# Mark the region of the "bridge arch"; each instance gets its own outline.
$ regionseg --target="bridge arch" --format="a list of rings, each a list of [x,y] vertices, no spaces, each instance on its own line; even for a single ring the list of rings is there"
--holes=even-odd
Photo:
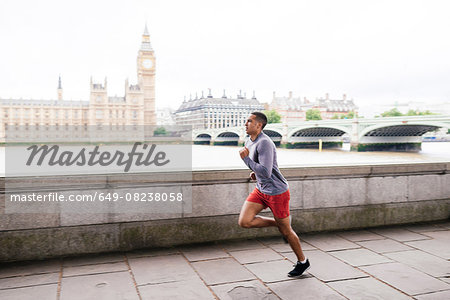
[[[287,147],[292,148],[315,148],[319,147],[320,139],[322,142],[322,147],[329,148],[342,147],[343,140],[343,136],[348,133],[348,128],[333,125],[325,126],[327,125],[317,126],[310,126],[305,126],[297,127],[293,129],[288,133],[287,140]]]
[[[421,150],[422,136],[426,133],[447,126],[438,122],[422,121],[422,122],[415,120],[412,122],[408,120],[401,120],[394,122],[386,122],[369,126],[360,131],[358,135],[358,143],[356,147],[358,151],[414,151],[416,152]]]
[[[343,134],[349,134],[348,129],[344,127],[336,126],[303,126],[301,127],[297,127],[293,129],[288,133],[287,138],[288,142],[293,142],[302,140],[305,141],[318,141],[319,139],[326,140],[331,140],[342,139]]]
[[[372,137],[419,137],[428,132],[433,131],[441,127],[448,128],[448,126],[444,124],[428,122],[416,122],[412,123],[408,122],[404,122],[402,123],[378,124],[366,128],[360,132],[359,137],[361,139],[366,139]]]
[[[219,137],[227,137],[234,136],[231,134],[234,134],[238,136],[241,136],[242,134],[242,129],[238,128],[223,128],[223,129],[215,131],[212,135],[213,140],[217,139]]]
[[[215,137],[214,141],[214,145],[222,145],[237,146],[239,142],[239,134],[233,131],[225,131],[220,133]]]
[[[211,141],[212,137],[210,134],[206,133],[198,133],[194,139],[194,144],[204,144],[209,145]]]

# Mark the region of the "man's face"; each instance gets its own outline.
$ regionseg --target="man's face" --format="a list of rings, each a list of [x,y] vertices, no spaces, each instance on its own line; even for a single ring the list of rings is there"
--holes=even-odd
[[[262,124],[256,120],[256,116],[254,115],[250,115],[247,120],[245,124],[246,129],[246,133],[250,135],[258,133],[261,129]]]

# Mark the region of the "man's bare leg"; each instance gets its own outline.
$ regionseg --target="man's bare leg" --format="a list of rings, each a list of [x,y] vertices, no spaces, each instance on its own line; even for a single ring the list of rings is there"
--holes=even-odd
[[[259,216],[256,215],[264,209],[264,205],[255,202],[245,201],[242,207],[239,218],[239,226],[246,228],[257,228],[273,226],[278,226],[274,218],[271,218]]]
[[[292,249],[296,255],[298,260],[299,261],[303,261],[305,260],[305,256],[301,247],[300,241],[297,235],[293,229],[291,227],[289,217],[285,217],[287,218],[278,219],[280,218],[275,218],[275,220],[279,229],[281,233],[287,240]]]

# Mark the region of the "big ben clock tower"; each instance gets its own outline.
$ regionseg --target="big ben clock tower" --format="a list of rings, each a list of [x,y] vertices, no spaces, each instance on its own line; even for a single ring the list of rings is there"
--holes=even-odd
[[[144,34],[142,36],[142,41],[140,49],[138,53],[137,62],[138,81],[140,87],[143,92],[144,104],[144,125],[156,125],[155,98],[155,59],[154,52],[151,45],[150,40],[150,36],[148,32],[147,26],[145,26]]]

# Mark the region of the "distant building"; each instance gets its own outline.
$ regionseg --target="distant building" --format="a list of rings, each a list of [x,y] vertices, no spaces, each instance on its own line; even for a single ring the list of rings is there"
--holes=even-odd
[[[130,85],[126,79],[125,86],[125,95],[121,97],[109,97],[107,93],[107,80],[105,79],[103,84],[93,82],[92,77],[90,84],[90,101],[74,101],[64,100],[61,79],[59,77],[57,92],[57,100],[6,99],[0,99],[0,111],[2,123],[0,127],[0,138],[5,138],[9,126],[22,127],[26,130],[32,126],[36,129],[40,126],[46,127],[53,126],[57,128],[61,126],[78,128],[82,126],[94,125],[98,127],[107,126],[144,125],[156,125],[155,104],[155,57],[150,41],[150,36],[146,26],[142,37],[142,41],[137,58],[137,74],[138,84]]]
[[[164,108],[157,108],[156,111],[157,125],[175,125],[175,121],[173,115],[174,111],[172,108],[166,107]]]
[[[180,107],[174,112],[175,120],[177,125],[192,125],[194,129],[198,129],[202,128],[206,129],[231,127],[236,126],[243,126],[249,114],[254,111],[263,111],[265,106],[258,101],[254,94],[252,98],[248,98],[240,94],[235,98],[230,98],[226,96],[225,91],[222,97],[218,98],[213,97],[210,90],[208,96],[204,97],[203,94],[199,99],[196,95],[195,99],[184,100]]]
[[[348,100],[345,94],[344,94],[342,99],[330,99],[328,93],[326,94],[325,98],[318,98],[314,101],[310,101],[305,96],[302,100],[301,97],[294,97],[291,91],[288,97],[282,96],[283,97],[276,96],[274,91],[272,101],[269,105],[269,110],[276,110],[281,116],[282,123],[290,123],[304,121],[306,120],[306,111],[310,109],[316,109],[320,111],[323,120],[331,119],[336,115],[338,116],[345,115],[352,111],[357,112],[358,108],[354,103],[352,99]]]

